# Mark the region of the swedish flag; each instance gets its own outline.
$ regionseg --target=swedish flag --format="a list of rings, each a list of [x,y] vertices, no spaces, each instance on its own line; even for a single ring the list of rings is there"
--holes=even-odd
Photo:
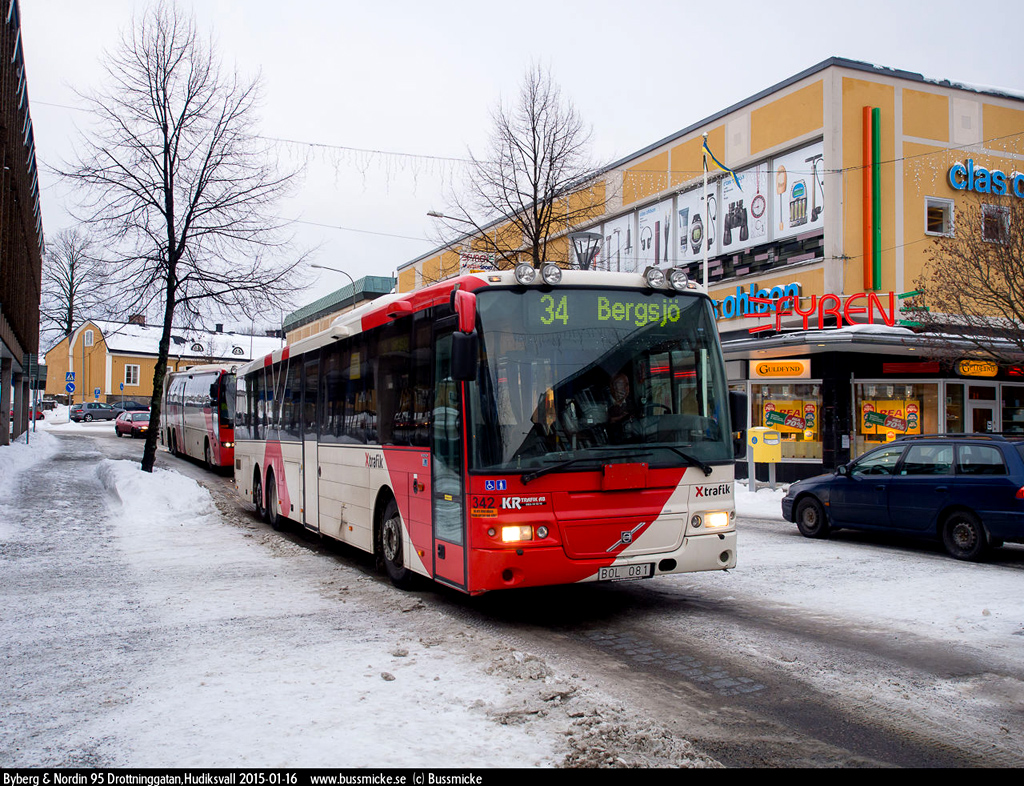
[[[720,162],[709,149],[706,138],[703,143],[703,149],[705,154],[704,163],[705,170],[707,167],[707,157],[709,157],[719,169],[729,174],[733,179],[737,187],[738,188],[742,189],[735,172],[731,169]]]

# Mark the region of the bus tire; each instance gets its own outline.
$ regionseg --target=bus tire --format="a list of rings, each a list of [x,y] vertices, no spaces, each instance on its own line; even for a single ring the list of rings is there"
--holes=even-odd
[[[266,519],[271,528],[276,531],[281,529],[283,524],[283,518],[279,513],[275,478],[272,471],[268,471],[267,476],[266,509]]]
[[[385,506],[380,525],[380,555],[390,580],[394,586],[400,589],[408,589],[413,585],[414,575],[404,564],[403,541],[401,519],[397,504],[392,497]]]
[[[205,468],[209,471],[214,471],[214,466],[212,460],[210,445],[208,438],[205,443],[204,450],[204,458]]]
[[[262,519],[265,518],[265,513],[262,483],[260,473],[258,468],[254,474],[253,483],[252,500],[254,504],[257,517]]]

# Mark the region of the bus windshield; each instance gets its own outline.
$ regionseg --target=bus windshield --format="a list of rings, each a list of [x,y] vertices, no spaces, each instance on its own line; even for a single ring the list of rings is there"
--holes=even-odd
[[[478,379],[470,386],[471,470],[491,472],[531,472],[588,469],[589,461],[642,462],[658,467],[697,465],[710,471],[708,464],[733,462],[725,372],[710,302],[703,297],[660,290],[569,289],[478,292],[478,312],[482,343],[482,363]]]

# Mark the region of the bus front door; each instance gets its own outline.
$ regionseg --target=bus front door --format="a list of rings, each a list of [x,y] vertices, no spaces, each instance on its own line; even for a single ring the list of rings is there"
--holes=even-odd
[[[319,470],[318,455],[318,421],[319,361],[315,360],[304,363],[301,418],[302,428],[302,457],[303,489],[302,522],[304,526],[314,531],[319,531],[318,505],[319,490],[318,485]]]
[[[439,331],[435,336],[434,401],[431,443],[432,453],[433,562],[435,579],[453,586],[465,588],[467,579],[466,528],[464,512],[464,480],[463,431],[461,384],[452,379],[451,372],[452,335],[450,326],[446,332]]]

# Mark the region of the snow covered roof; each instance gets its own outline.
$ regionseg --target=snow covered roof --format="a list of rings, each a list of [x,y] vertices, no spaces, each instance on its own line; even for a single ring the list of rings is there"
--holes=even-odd
[[[193,329],[181,329],[174,328],[171,333],[170,358],[221,359],[236,362],[242,362],[263,356],[282,346],[281,338],[225,332],[216,332]],[[92,320],[91,324],[96,326],[101,332],[110,353],[158,356],[162,327],[136,324]]]

